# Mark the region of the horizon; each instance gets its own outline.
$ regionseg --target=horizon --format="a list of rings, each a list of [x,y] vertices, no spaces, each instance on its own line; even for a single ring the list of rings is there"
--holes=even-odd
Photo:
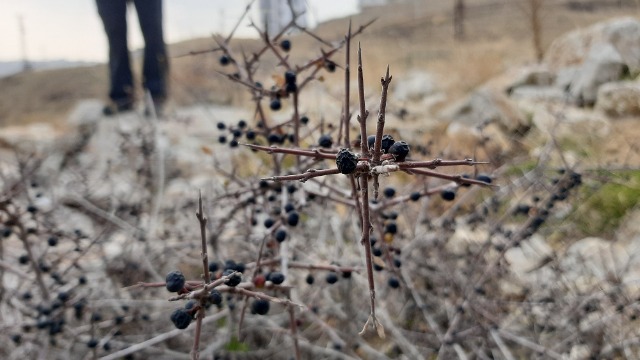
[[[29,62],[61,61],[103,63],[107,61],[108,51],[106,37],[94,1],[82,0],[66,0],[63,6],[57,1],[35,0],[23,0],[19,2],[8,2],[0,16],[0,32],[3,45],[0,51],[0,62],[21,62],[23,58],[21,46],[19,18],[22,17],[25,33],[26,57]],[[209,36],[214,33],[228,34],[250,1],[228,2],[224,0],[170,0],[164,2],[164,31],[167,44]],[[333,19],[352,15],[358,12],[357,0],[307,0],[308,8],[307,16],[309,26],[314,27],[319,23]],[[130,5],[128,16],[130,50],[134,51],[145,47],[138,24],[134,6]],[[255,30],[248,27],[249,19],[257,17],[259,5],[256,1],[250,12],[236,32],[236,37],[255,38]]]

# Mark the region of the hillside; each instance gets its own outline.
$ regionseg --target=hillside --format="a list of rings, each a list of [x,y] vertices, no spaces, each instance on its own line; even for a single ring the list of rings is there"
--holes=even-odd
[[[399,76],[410,69],[424,70],[435,74],[451,99],[457,98],[493,76],[512,66],[532,61],[533,53],[526,14],[520,2],[507,0],[467,0],[468,7],[465,24],[466,37],[463,41],[453,41],[452,13],[449,0],[439,0],[416,5],[410,3],[369,9],[350,19],[339,19],[320,24],[315,32],[328,41],[341,40],[351,19],[355,27],[374,19],[378,19],[360,39],[368,61],[367,70],[374,79],[388,63]],[[104,99],[107,87],[105,66],[94,66],[81,68],[33,72],[0,79],[0,124],[22,124],[42,121],[62,125],[67,114],[79,100],[90,98]],[[216,55],[208,55],[174,58],[172,64],[172,86],[173,100],[176,106],[209,103],[225,104],[238,103],[244,94],[222,82],[215,71],[219,69]],[[614,16],[640,14],[640,5],[633,1],[604,0],[586,2],[591,6],[571,7],[572,1],[547,0],[542,16],[542,36],[544,47],[561,34]],[[210,39],[196,39],[170,45],[170,52],[175,56],[215,47],[215,43]],[[310,53],[318,53],[316,40],[302,34],[292,37],[295,47],[292,56],[301,58]],[[257,43],[254,39],[231,42],[232,48],[249,50]],[[328,82],[341,80],[329,78]]]

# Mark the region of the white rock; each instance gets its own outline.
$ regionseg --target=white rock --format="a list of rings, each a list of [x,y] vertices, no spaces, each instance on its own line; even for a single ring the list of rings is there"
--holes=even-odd
[[[627,69],[621,55],[613,45],[606,43],[594,44],[590,50],[588,55],[571,83],[569,90],[571,96],[579,103],[587,105],[591,105],[595,103],[599,86],[607,82],[619,80]]]
[[[596,109],[605,113],[610,116],[616,117],[631,116],[640,116],[640,81],[625,81],[623,82],[614,82],[603,84],[598,90],[597,96]]]

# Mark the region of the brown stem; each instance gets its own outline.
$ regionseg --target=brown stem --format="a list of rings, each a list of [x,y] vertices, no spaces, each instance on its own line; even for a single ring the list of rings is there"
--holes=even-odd
[[[201,241],[201,255],[203,267],[204,280],[207,284],[211,282],[211,278],[208,266],[208,256],[206,240],[206,230],[207,218],[203,215],[202,197],[201,192],[199,192],[198,211],[196,212],[196,216],[198,220],[200,225]]]
[[[345,148],[351,148],[350,141],[350,51],[351,29],[351,21],[350,19],[348,33],[345,39],[346,44],[345,63],[345,91],[344,112],[343,116],[344,122]]]
[[[293,155],[298,156],[303,156],[310,157],[318,159],[323,159],[336,160],[336,153],[329,153],[316,149],[312,150],[294,149],[286,148],[282,148],[274,146],[268,146],[249,144],[243,144],[243,145],[256,150],[264,151],[268,153],[280,153]]]
[[[299,344],[297,333],[297,325],[295,315],[295,310],[293,307],[289,307],[288,309],[290,320],[291,335],[293,339],[294,343],[295,355],[295,359],[298,360],[302,359]]]

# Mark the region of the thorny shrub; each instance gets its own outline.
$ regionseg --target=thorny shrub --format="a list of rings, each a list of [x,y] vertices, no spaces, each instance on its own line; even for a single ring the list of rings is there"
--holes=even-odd
[[[278,35],[258,31],[264,43],[262,49],[250,54],[232,51],[232,36],[217,39],[214,56],[219,56],[220,73],[253,94],[254,119],[218,123],[217,144],[202,149],[214,160],[216,175],[202,195],[163,201],[164,184],[179,178],[179,172],[164,168],[155,119],[143,119],[139,130],[118,134],[110,169],[82,159],[93,128],[83,130],[61,156],[17,156],[14,169],[5,173],[0,209],[2,225],[0,309],[5,344],[0,351],[2,358],[237,358],[497,358],[562,358],[578,349],[596,357],[612,358],[635,350],[625,340],[637,315],[636,300],[616,275],[605,283],[573,283],[561,275],[569,271],[553,251],[540,258],[539,266],[528,270],[534,279],[521,279],[510,267],[509,253],[526,247],[536,253],[533,239],[550,233],[549,223],[554,221],[582,183],[582,175],[565,166],[554,170],[542,161],[532,171],[507,178],[504,165],[463,158],[458,160],[428,159],[429,149],[413,139],[398,139],[398,130],[386,125],[387,96],[392,78],[388,68],[381,80],[382,92],[375,122],[369,120],[362,73],[367,51],[357,50],[357,103],[351,96],[351,41],[370,24],[365,24],[334,44],[296,25],[294,20]],[[298,96],[313,85],[323,73],[343,72],[345,82],[342,115],[339,119],[310,118]],[[296,50],[295,41],[286,37],[292,29],[317,39],[321,51],[307,62],[292,65],[288,55]],[[228,168],[216,161],[233,150]],[[264,59],[277,60],[275,68],[259,68]],[[118,257],[108,256],[116,246]]]

